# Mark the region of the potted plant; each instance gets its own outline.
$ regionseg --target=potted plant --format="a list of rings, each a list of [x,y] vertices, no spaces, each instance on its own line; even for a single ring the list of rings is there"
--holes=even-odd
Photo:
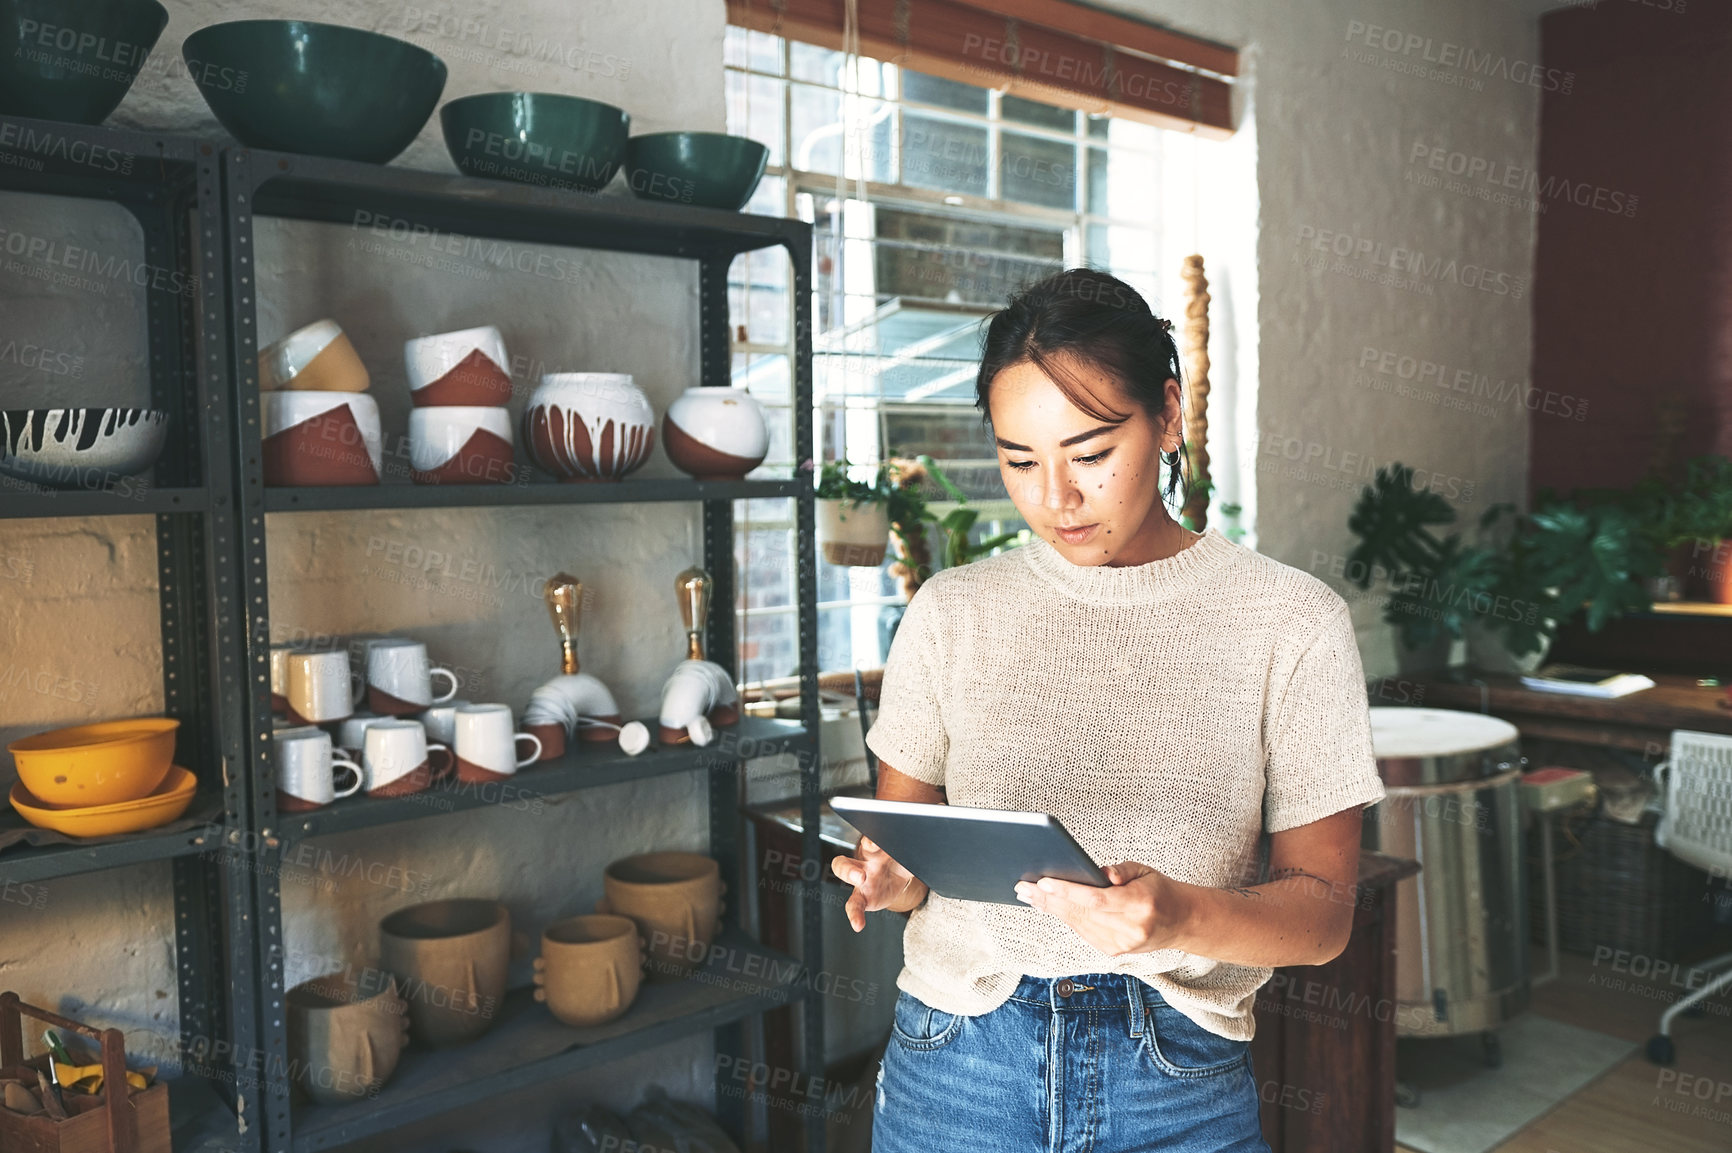
[[[1732,459],[1713,454],[1693,458],[1686,463],[1684,483],[1665,505],[1664,532],[1661,547],[1668,555],[1671,571],[1683,577],[1683,593],[1723,604],[1732,603]]]
[[[1561,623],[1579,616],[1593,633],[1613,619],[1650,606],[1646,582],[1663,567],[1654,530],[1630,492],[1577,492],[1566,498],[1542,489],[1531,514],[1521,515],[1509,504],[1494,505],[1480,520],[1481,545],[1467,546],[1454,532],[1439,540],[1429,527],[1454,523],[1454,512],[1440,495],[1411,489],[1411,471],[1397,464],[1378,472],[1375,485],[1366,489],[1348,524],[1363,540],[1350,557],[1350,572],[1361,589],[1382,573],[1392,586],[1384,618],[1399,627],[1403,647],[1423,661],[1441,661],[1437,646],[1463,636],[1476,667],[1529,672],[1542,663]]]
[[[888,501],[887,470],[881,465],[872,483],[850,479],[850,463],[844,458],[822,464],[816,495],[816,531],[824,559],[834,565],[874,567],[882,564],[888,544],[890,524]]]

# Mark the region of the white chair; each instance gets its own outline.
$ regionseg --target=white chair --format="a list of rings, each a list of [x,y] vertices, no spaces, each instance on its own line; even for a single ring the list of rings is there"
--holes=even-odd
[[[1654,768],[1662,810],[1655,841],[1681,861],[1707,871],[1716,885],[1725,888],[1732,879],[1732,736],[1684,730],[1673,731],[1669,758]],[[1660,1032],[1648,1041],[1647,1056],[1656,1064],[1671,1065],[1676,1051],[1669,1032],[1676,1017],[1732,984],[1732,954],[1724,954],[1691,968],[1693,972],[1722,972],[1666,1009],[1660,1018]]]

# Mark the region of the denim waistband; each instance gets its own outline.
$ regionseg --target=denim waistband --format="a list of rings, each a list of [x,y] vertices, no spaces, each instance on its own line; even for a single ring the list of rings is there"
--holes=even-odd
[[[1011,996],[1011,1000],[1048,1008],[1058,1012],[1107,1009],[1128,1009],[1132,1036],[1141,1036],[1146,1015],[1151,1007],[1162,1000],[1159,993],[1137,977],[1121,973],[1087,973],[1058,978],[1023,976]]]

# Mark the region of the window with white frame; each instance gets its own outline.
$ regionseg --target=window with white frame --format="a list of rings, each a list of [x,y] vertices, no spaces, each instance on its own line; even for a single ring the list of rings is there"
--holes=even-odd
[[[728,129],[769,146],[768,168],[746,211],[795,217],[814,223],[813,322],[816,460],[848,459],[857,478],[869,480],[881,459],[930,455],[977,510],[976,540],[1025,527],[1003,489],[994,448],[973,401],[982,321],[1021,286],[1060,268],[1084,264],[1109,270],[1137,288],[1160,315],[1174,316],[1182,299],[1178,263],[1196,244],[1198,150],[1212,146],[1188,134],[1066,109],[857,56],[854,70],[842,52],[729,26],[725,55]],[[736,519],[742,681],[790,676],[798,666],[792,504],[786,500],[739,501]],[[772,408],[791,403],[792,314],[787,256],[773,249],[739,256],[730,274],[734,382]],[[891,554],[878,570],[818,564],[819,668],[826,670],[881,666],[903,599]],[[791,466],[789,443],[765,464]],[[949,507],[932,487],[928,504],[941,516]]]

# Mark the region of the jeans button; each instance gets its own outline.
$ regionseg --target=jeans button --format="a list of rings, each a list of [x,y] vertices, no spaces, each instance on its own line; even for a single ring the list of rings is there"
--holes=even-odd
[[[1061,997],[1068,997],[1074,991],[1074,985],[1070,979],[1066,978],[1057,983],[1056,990]]]

